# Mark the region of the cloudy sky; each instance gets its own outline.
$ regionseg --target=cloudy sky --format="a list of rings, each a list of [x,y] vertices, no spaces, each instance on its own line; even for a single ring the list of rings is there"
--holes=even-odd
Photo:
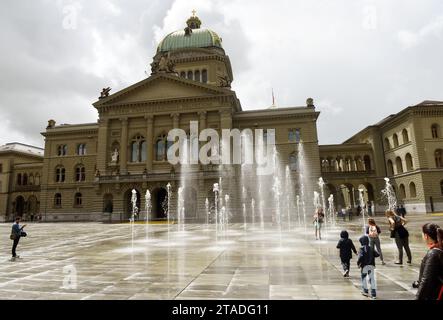
[[[186,20],[195,8],[204,26],[214,30],[223,38],[223,45],[232,62],[234,74],[233,86],[245,110],[265,108],[271,104],[271,91],[274,87],[277,105],[283,107],[304,105],[307,97],[312,97],[321,113],[318,124],[320,144],[339,143],[366,126],[402,109],[425,100],[443,100],[443,0],[274,0],[270,1],[244,0],[96,0],[92,1],[68,0],[3,0],[0,15],[1,58],[0,63],[0,144],[16,141],[43,146],[43,140],[39,133],[44,130],[48,119],[53,118],[59,123],[96,122],[97,114],[92,105],[102,87],[111,86],[114,92],[145,78],[157,44],[167,33],[184,27]]]

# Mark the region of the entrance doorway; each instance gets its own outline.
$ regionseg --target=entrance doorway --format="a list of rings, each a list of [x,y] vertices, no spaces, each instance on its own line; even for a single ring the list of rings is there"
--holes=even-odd
[[[152,197],[152,215],[153,219],[167,219],[167,213],[166,215],[167,207],[167,201],[168,203],[167,196],[167,190],[164,188],[157,188],[153,190]]]

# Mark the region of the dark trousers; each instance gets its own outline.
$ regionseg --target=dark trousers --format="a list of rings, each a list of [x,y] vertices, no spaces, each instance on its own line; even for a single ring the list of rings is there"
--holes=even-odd
[[[341,259],[341,262],[343,269],[345,272],[350,270],[350,259],[345,259],[347,260]]]
[[[407,237],[403,238],[403,239],[399,237],[398,233],[396,233],[395,238],[395,242],[398,249],[399,257],[399,262],[403,262],[403,247],[406,252],[408,259],[408,261],[411,261],[412,259],[411,251],[409,245],[409,238]]]
[[[12,252],[12,257],[16,257],[16,249],[18,245],[20,237],[18,237],[13,241]]]

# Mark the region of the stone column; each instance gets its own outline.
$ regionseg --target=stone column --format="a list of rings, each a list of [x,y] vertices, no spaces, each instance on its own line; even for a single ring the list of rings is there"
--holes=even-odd
[[[178,113],[174,113],[170,115],[173,120],[173,126],[172,124],[173,129],[175,129],[179,128],[179,126],[180,114]]]
[[[199,135],[202,130],[206,129],[207,125],[207,112],[205,111],[200,111],[199,113],[198,111],[199,121]],[[199,169],[203,171],[204,167],[200,162],[199,164]],[[202,145],[203,147],[204,143],[205,142],[200,142],[199,140],[199,151]]]
[[[207,123],[207,112],[205,111],[200,111],[202,112],[198,112],[199,118],[199,129],[200,131],[206,129]]]
[[[149,116],[145,116],[147,128],[146,139],[147,151],[146,160],[146,169],[148,172],[153,170],[153,156],[154,155],[153,151],[155,146],[154,145],[154,136],[153,138],[154,132],[153,121],[154,119],[152,115],[147,115]]]
[[[97,170],[99,170],[101,174],[106,174],[106,165],[108,161],[109,157],[108,152],[108,130],[109,120],[105,118],[103,120],[103,118],[99,120],[98,138],[99,144],[98,142],[97,153]]]
[[[127,174],[127,164],[128,158],[127,160],[128,144],[128,118],[121,118],[121,123],[122,129],[121,136],[120,157],[120,173],[123,174]]]

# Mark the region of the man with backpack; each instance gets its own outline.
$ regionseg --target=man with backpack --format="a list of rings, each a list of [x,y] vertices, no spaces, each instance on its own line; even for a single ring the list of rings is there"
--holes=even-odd
[[[26,237],[27,234],[22,230],[26,227],[26,224],[20,227],[19,223],[20,223],[21,218],[20,217],[16,217],[15,222],[12,227],[10,238],[13,242],[12,251],[12,259],[14,260],[21,257],[16,254],[16,249],[18,245],[19,241],[21,237]]]

